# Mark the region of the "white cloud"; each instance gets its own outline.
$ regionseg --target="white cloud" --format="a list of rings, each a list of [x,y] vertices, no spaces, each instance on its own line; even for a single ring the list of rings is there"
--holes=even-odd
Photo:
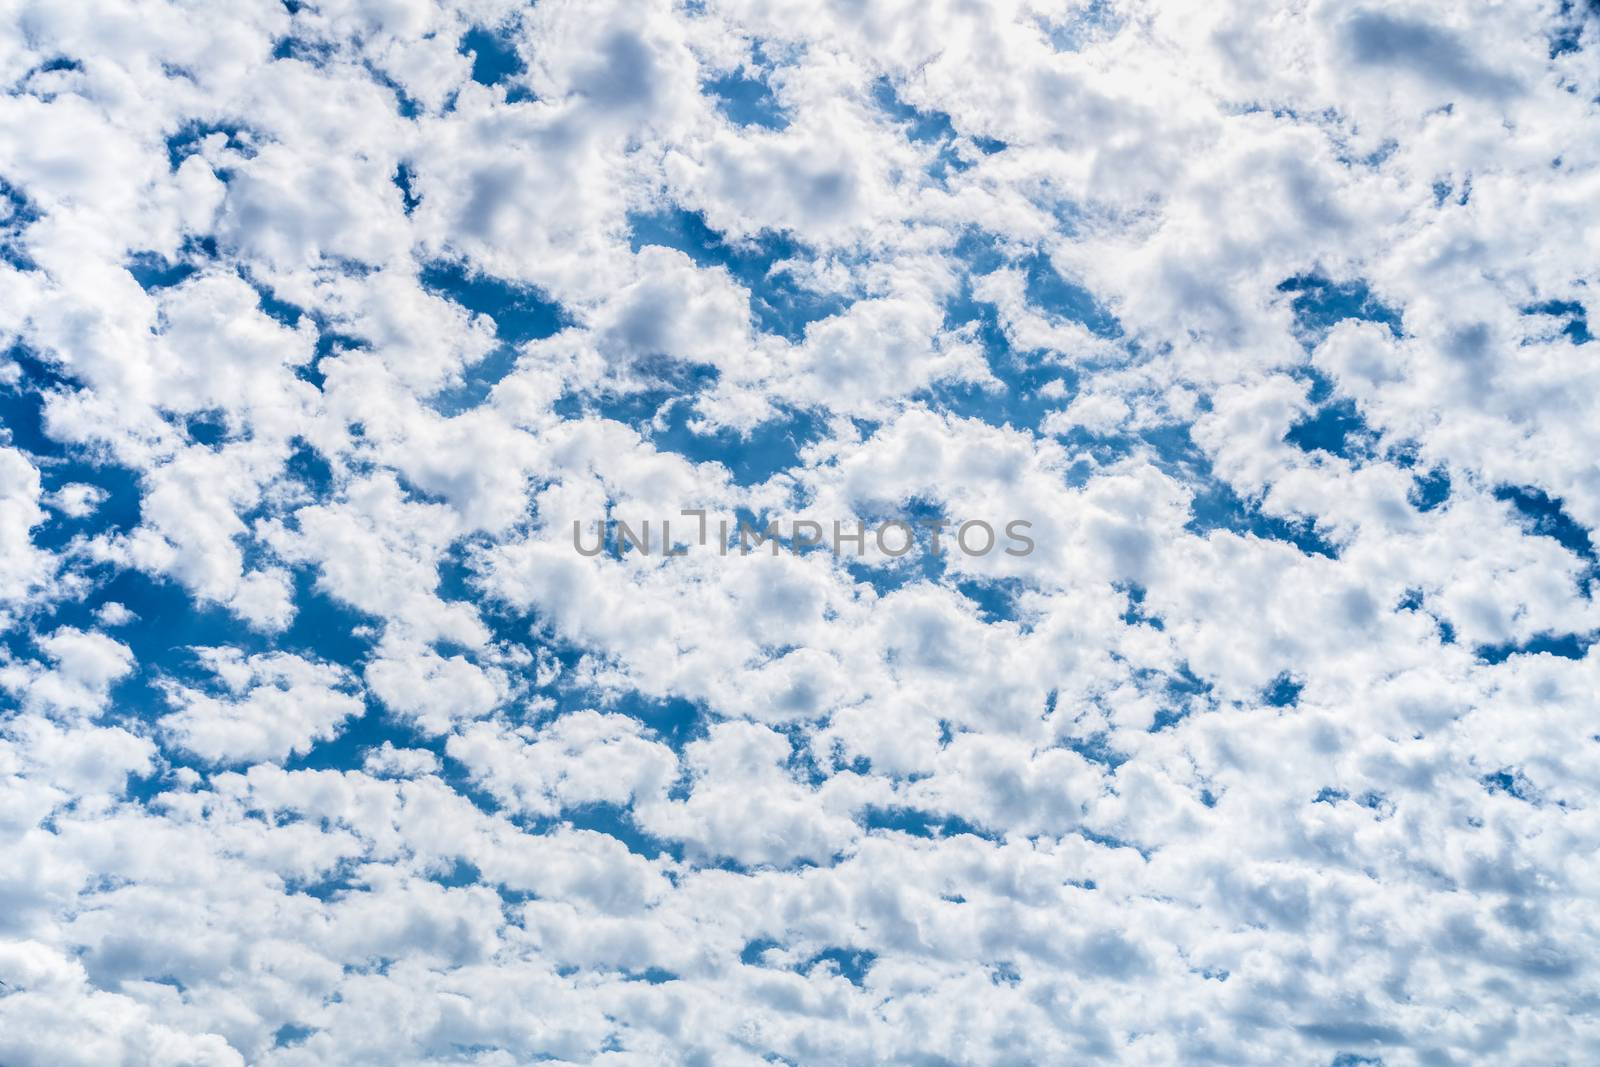
[[[96,989],[87,979],[80,963],[34,940],[0,947],[0,969],[9,995],[0,1000],[0,1016],[6,1036],[0,1038],[0,1054],[21,1067],[153,1062],[187,1063],[202,1067],[241,1067],[246,1060],[217,1033],[192,1034],[155,1022],[146,1006],[129,997]]]
[[[0,685],[29,709],[46,711],[69,719],[94,716],[106,708],[112,685],[130,673],[134,666],[131,650],[124,644],[96,631],[86,631],[64,626],[35,641],[50,665],[37,661],[10,661],[0,668]]]
[[[17,449],[0,448],[0,498],[5,502],[0,518],[0,604],[10,608],[18,605],[43,588],[53,575],[55,565],[49,554],[36,548],[32,540],[32,530],[46,520],[42,507],[39,471]]]
[[[437,772],[439,768],[439,758],[426,749],[397,748],[391,741],[385,741],[380,747],[369,752],[363,764],[368,773],[381,776],[410,777]]]
[[[196,648],[195,657],[220,681],[222,691],[217,695],[176,683],[166,685],[166,699],[174,710],[159,721],[162,729],[173,743],[209,763],[278,760],[307,751],[315,742],[336,737],[348,720],[365,712],[361,698],[350,691],[352,683],[346,670],[283,653],[248,656],[233,648]]]
[[[86,483],[68,483],[52,494],[47,502],[52,507],[73,518],[83,518],[92,514],[104,502],[108,495],[105,489]]]
[[[1594,881],[1596,448],[1597,22],[1584,4],[926,3],[519,4],[508,0],[351,0],[251,6],[85,0],[0,15],[0,405],[0,852],[0,1062],[18,1064],[629,1063],[1564,1063],[1594,1044],[1594,937],[1582,904]],[[585,558],[570,549],[572,520],[685,518],[680,508],[848,524],[904,513],[1033,523],[1034,553],[838,560],[830,552]]]
[[[450,757],[464,765],[476,782],[508,810],[553,816],[565,808],[600,803],[627,806],[630,802],[651,800],[664,793],[677,775],[677,760],[666,746],[648,739],[637,719],[586,711],[564,715],[539,730],[526,727],[511,732],[490,723],[474,723],[450,738],[446,751]]]

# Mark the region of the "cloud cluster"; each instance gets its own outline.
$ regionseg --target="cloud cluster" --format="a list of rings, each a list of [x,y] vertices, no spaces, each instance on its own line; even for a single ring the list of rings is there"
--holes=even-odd
[[[1600,371],[1594,337],[1600,214],[1600,18],[1592,3],[930,2],[299,0],[229,4],[18,1],[0,17],[0,852],[0,1063],[110,1065],[967,1063],[1577,1065],[1597,1057],[1600,635]],[[827,552],[576,553],[573,522],[684,516],[685,509],[750,521],[1032,523],[1030,554]]]

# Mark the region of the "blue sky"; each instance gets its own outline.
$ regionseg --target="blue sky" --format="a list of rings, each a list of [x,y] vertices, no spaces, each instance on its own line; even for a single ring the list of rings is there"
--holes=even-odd
[[[1595,341],[1600,19],[1593,4],[999,2],[994,4],[265,0],[215,4],[14,4],[0,27],[0,901],[0,1065],[855,1064],[1575,1065],[1600,1059],[1595,909],[1600,645],[1600,364]],[[577,553],[573,523],[693,524],[685,508],[736,523],[1028,522],[1033,552],[795,552]]]

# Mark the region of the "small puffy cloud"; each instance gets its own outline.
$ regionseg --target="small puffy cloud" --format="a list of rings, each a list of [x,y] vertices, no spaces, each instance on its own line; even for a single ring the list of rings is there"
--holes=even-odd
[[[175,745],[209,763],[238,763],[280,759],[307,752],[315,743],[336,737],[348,720],[364,713],[364,705],[348,672],[334,665],[318,663],[285,653],[247,656],[236,648],[196,648],[195,657],[215,678],[220,685],[210,692],[173,682],[166,683],[165,696],[173,710],[159,721],[163,733]]]
[[[29,708],[70,719],[93,716],[107,709],[113,685],[134,670],[132,651],[124,644],[97,631],[85,631],[72,627],[62,627],[35,641],[48,662],[30,661],[12,662],[0,667],[0,685]]]
[[[105,489],[88,483],[69,483],[51,494],[46,501],[49,506],[72,518],[84,518],[93,514],[109,495]]]
[[[434,753],[425,749],[401,748],[386,740],[381,746],[368,752],[363,764],[364,769],[370,774],[389,777],[413,777],[438,772],[441,763]]]
[[[414,720],[419,727],[431,733],[445,733],[454,722],[482,717],[502,703],[508,695],[504,676],[497,668],[481,666],[460,655],[446,657],[430,650],[403,648],[376,659],[367,666],[364,677],[369,690],[394,713]]]
[[[96,619],[103,625],[112,627],[125,625],[136,620],[138,616],[125,605],[116,601],[108,601],[96,610]]]
[[[506,729],[501,724],[474,722],[449,739],[446,750],[450,758],[464,765],[475,782],[509,810],[539,815],[555,815],[567,808],[599,803],[623,806],[660,797],[673,782],[677,773],[677,759],[669,748],[649,738],[645,729],[636,719],[590,711],[581,711],[561,716],[541,728]]]

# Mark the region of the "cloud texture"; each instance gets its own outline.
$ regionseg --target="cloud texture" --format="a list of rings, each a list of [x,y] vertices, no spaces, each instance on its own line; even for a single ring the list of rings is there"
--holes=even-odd
[[[8,1067],[627,1064],[1573,1065],[1600,1061],[1600,668],[1599,515],[1600,14],[1592,3],[929,2],[370,0],[12,0],[0,22],[0,1063]],[[575,553],[573,521],[682,518],[682,511],[853,527],[894,517],[1032,523],[1032,553]]]

